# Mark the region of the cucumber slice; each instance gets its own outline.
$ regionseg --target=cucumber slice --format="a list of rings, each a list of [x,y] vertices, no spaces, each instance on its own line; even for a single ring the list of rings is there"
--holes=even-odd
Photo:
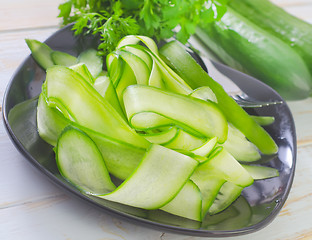
[[[116,91],[113,85],[113,84],[108,76],[99,76],[94,82],[93,86],[100,94],[103,98],[107,100],[120,115],[121,116],[126,120],[126,118],[125,114],[122,109],[119,101],[117,95]]]
[[[149,54],[148,54],[144,51],[133,46],[129,45],[119,48],[124,51],[129,52],[135,55],[145,62],[145,63],[150,71],[151,71],[153,63],[153,62]]]
[[[114,53],[118,55],[129,65],[129,66],[132,70],[134,74],[136,79],[136,83],[139,84],[147,85],[150,73],[149,69],[147,65],[141,58],[130,52],[125,51],[121,50],[119,50]]]
[[[150,112],[143,112],[145,111],[137,113],[136,114],[132,116],[130,124],[131,127],[139,131],[141,130],[144,131],[152,130],[166,127],[171,126],[176,126],[175,121],[164,116],[162,116],[156,113]],[[200,133],[194,133],[196,136],[196,134],[201,136]]]
[[[101,194],[112,191],[116,188],[112,182],[101,154],[95,143],[91,139],[90,137],[80,130],[71,126],[67,126],[59,137],[55,150],[56,154],[56,161],[60,172],[67,180],[86,193]]]
[[[264,166],[250,165],[246,165],[242,164],[242,165],[249,173],[253,178],[255,180],[259,180],[271,178],[280,176],[279,175],[279,173],[277,169],[269,167]]]
[[[131,45],[131,46],[136,48],[149,54],[153,61],[157,66],[161,74],[161,77],[165,80],[163,81],[165,88],[169,89],[174,92],[188,95],[192,92],[192,88],[177,74],[169,67],[167,65],[159,56],[158,54],[158,50],[154,52],[153,45],[154,44],[146,44],[147,48],[144,47],[139,45]],[[138,41],[138,38],[133,37],[135,38],[131,40]],[[143,44],[147,42],[142,40]]]
[[[47,71],[46,83],[47,101],[56,105],[64,113],[68,112],[70,116],[74,121],[83,126],[91,129],[112,138],[123,141],[138,147],[146,148],[151,144],[146,140],[140,136],[132,129],[129,126],[122,118],[119,114],[95,89],[78,74],[72,70],[68,68],[60,66],[55,66]]]
[[[207,102],[187,96],[162,90],[153,87],[140,85],[132,85],[125,90],[123,95],[125,107],[129,121],[132,125],[136,127],[133,123],[132,118],[136,113],[147,112],[159,113],[160,115],[165,116],[175,121],[177,125],[178,125],[190,128],[202,134],[207,137],[212,137],[217,136],[220,143],[225,142],[227,135],[227,122],[223,115],[216,106],[215,103]]]
[[[92,84],[94,83],[94,79],[92,75],[85,64],[83,63],[79,63],[74,65],[73,65],[69,67],[69,68],[73,70],[79,74],[88,82]]]
[[[133,35],[129,35],[125,37],[118,43],[116,49],[122,48],[123,46],[130,45],[134,45],[139,43],[140,42],[144,43],[149,50],[154,54],[158,56],[159,55],[158,50],[158,48],[156,44],[151,38],[144,36]]]
[[[216,97],[212,90],[207,86],[201,86],[203,87],[196,88],[190,95],[190,96],[207,101],[208,100],[212,101],[217,103],[218,102]]]
[[[162,78],[161,73],[157,64],[154,60],[153,62],[152,69],[150,75],[148,83],[149,86],[152,86],[160,88],[165,88],[164,82],[163,82]]]
[[[198,164],[197,161],[187,156],[159,145],[152,145],[143,158],[137,168],[126,181],[123,182],[117,189],[110,193],[105,195],[98,195],[98,197],[108,200],[113,201],[140,208],[147,209],[157,209],[163,206],[172,200],[179,192],[186,183],[192,173]]]
[[[241,194],[243,187],[238,186],[230,182],[225,182],[222,186],[220,190],[213,203],[209,209],[209,214],[212,215],[216,214],[222,211],[232,204]]]
[[[214,137],[208,140],[201,146],[197,148],[190,151],[196,155],[203,156],[201,157],[206,157],[212,152],[215,147],[217,143],[217,137]]]
[[[50,67],[54,65],[54,63],[51,57],[51,54],[53,51],[49,46],[44,43],[41,42],[33,39],[25,39],[26,42],[28,46],[31,51],[33,57],[38,64],[45,70]]]
[[[216,197],[225,180],[217,175],[212,171],[208,171],[205,167],[206,166],[199,165],[195,170],[191,177],[191,180],[199,187],[202,197],[202,204],[201,215],[203,219],[205,215],[206,215],[209,209]]]
[[[53,61],[55,65],[59,65],[68,67],[76,64],[77,62],[77,58],[67,53],[59,51],[53,51],[52,53],[51,51],[51,55],[52,61]]]
[[[80,53],[80,54],[78,57],[78,63],[84,63],[87,67],[91,73],[94,78],[95,78],[102,72],[103,64],[103,60],[101,56],[97,55],[97,51],[94,49],[89,49]]]
[[[170,66],[172,66],[175,70],[192,88],[196,88],[204,86],[209,86],[214,93],[218,101],[218,106],[225,115],[228,121],[232,123],[237,128],[247,137],[247,139],[256,145],[263,154],[273,154],[277,152],[278,148],[271,136],[248,115],[225,91],[222,86],[210,77],[185,50],[183,46],[176,41],[172,41],[164,45],[160,50],[162,56]]]
[[[170,141],[175,137],[178,132],[178,129],[175,127],[170,127],[164,131],[159,132],[151,134],[142,134],[142,136],[146,138],[146,139],[152,143],[163,145],[161,144],[165,144]]]
[[[115,89],[118,84],[121,76],[122,76],[124,69],[124,65],[126,64],[120,56],[113,54],[115,53],[111,53],[107,55],[106,59],[106,63],[108,75],[110,78],[115,87]]]
[[[120,104],[125,112],[123,101],[123,93],[126,87],[127,87],[130,85],[136,84],[136,78],[132,70],[128,64],[124,63],[124,67],[123,68],[122,73],[119,78],[118,82],[114,84],[116,91]]]
[[[186,150],[186,151],[195,149],[196,148],[203,145],[203,143],[207,140],[204,138],[199,138],[190,134],[186,132],[179,128],[177,133],[172,140],[164,144],[166,147],[177,150]]]
[[[253,162],[258,160],[262,157],[261,156],[258,149],[254,144],[247,140],[244,134],[239,130],[233,126],[234,125],[229,124],[228,129],[228,135],[227,140],[221,145],[237,160],[243,162]]]
[[[57,109],[51,108],[47,105],[46,99],[43,93],[42,92],[39,96],[37,108],[37,124],[38,132],[40,137],[51,145],[56,147],[58,137],[66,126],[70,124],[70,120],[69,120],[62,115]]]
[[[236,160],[246,162],[251,162],[259,160],[261,157],[257,147],[252,143],[246,139],[245,135],[231,124],[228,124],[228,133],[227,140],[221,145],[226,148],[229,153],[234,156]],[[217,103],[217,99],[215,95],[211,89],[207,86],[203,86],[198,88],[194,90],[195,91],[189,95],[206,101],[212,101]],[[263,120],[259,118],[259,121]]]
[[[221,147],[221,149],[216,149],[216,154],[212,153],[210,158],[206,162],[201,163],[200,167],[204,170],[208,172],[210,171],[220,178],[222,178],[227,181],[242,187],[246,187],[252,184],[254,180],[251,176],[241,165],[231,154],[226,151],[226,149]]]
[[[159,209],[168,212],[172,214],[186,218],[197,221],[201,221],[202,219],[201,213],[202,207],[202,200],[201,193],[199,189],[196,184],[195,185],[193,181],[189,180],[183,187],[176,197],[168,203]]]
[[[138,165],[146,150],[143,148],[139,148],[121,141],[114,139],[72,122],[63,116],[56,108],[52,108],[48,106],[44,92],[40,94],[37,112],[37,120],[39,135],[46,141],[56,147],[57,139],[58,137],[67,125],[72,125],[86,133],[95,142],[101,153],[108,169],[111,174],[120,179],[126,179]]]

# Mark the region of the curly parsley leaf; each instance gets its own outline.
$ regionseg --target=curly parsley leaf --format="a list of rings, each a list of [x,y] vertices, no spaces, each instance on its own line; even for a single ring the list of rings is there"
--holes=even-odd
[[[210,22],[220,19],[226,11],[227,0],[145,0],[141,1],[131,0],[70,0],[59,5],[59,17],[63,19],[63,25],[70,23],[75,22],[73,29],[76,34],[99,34],[101,42],[98,48],[100,54],[105,55],[114,50],[119,40],[126,35],[136,34],[140,34],[152,37],[158,40],[169,38],[174,36],[183,43],[186,43],[189,37],[194,33],[197,26],[201,21]]]

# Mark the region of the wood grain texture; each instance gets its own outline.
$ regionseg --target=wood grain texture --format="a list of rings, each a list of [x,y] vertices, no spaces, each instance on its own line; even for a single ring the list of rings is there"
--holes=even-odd
[[[1,117],[0,125],[0,239],[11,240],[21,239],[26,240],[42,239],[51,240],[107,240],[136,239],[185,240],[204,239],[162,232],[139,226],[114,218],[107,214],[89,206],[82,201],[71,197],[52,183],[43,175],[31,166],[14,147],[7,135]],[[295,179],[288,200],[279,215],[269,226],[255,233],[241,237],[227,238],[233,240],[264,240],[281,240],[312,239],[312,165],[311,161],[312,151],[312,98],[301,101],[287,102],[293,114],[297,128],[298,146],[298,153]],[[62,0],[13,0],[9,1],[1,1],[0,16],[0,97],[1,103],[6,86],[15,70],[30,52],[24,42],[24,38],[34,38],[43,41],[57,29],[60,20],[56,18],[58,12],[57,7]],[[291,13],[307,21],[312,23],[312,0],[273,0],[273,2],[281,6]]]
[[[59,13],[57,6],[64,1],[60,0],[23,0],[13,0],[9,1],[1,1],[0,16],[0,31],[14,31],[23,29],[27,29],[44,28],[59,25],[60,21],[57,17]]]

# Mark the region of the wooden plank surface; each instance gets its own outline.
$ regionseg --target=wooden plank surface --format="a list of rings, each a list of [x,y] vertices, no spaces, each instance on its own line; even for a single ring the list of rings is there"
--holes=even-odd
[[[0,118],[0,160],[1,164],[0,171],[0,239],[11,240],[19,239],[28,240],[38,239],[55,240],[62,239],[66,240],[137,239],[186,240],[203,239],[193,237],[161,232],[129,223],[112,217],[91,207],[83,202],[70,196],[53,184],[44,176],[30,165],[15,148],[8,138],[3,125],[3,119]],[[287,202],[277,218],[267,227],[262,230],[252,234],[240,237],[228,238],[235,240],[245,240],[249,239],[258,240],[268,239],[277,240],[312,239],[312,165],[311,161],[312,151],[312,97],[306,100],[288,103],[294,116],[295,122],[297,127],[298,145],[297,167],[295,180]],[[17,67],[29,53],[23,39],[28,38],[44,40],[57,29],[60,20],[56,18],[58,12],[57,7],[61,0],[13,0],[11,1],[1,1],[0,18],[0,94],[1,103],[6,86]],[[274,2],[293,14],[311,23],[312,0],[274,0]]]
[[[0,26],[0,31],[14,31],[24,29],[46,28],[48,27],[58,25],[60,21],[56,17],[59,12],[57,6],[64,1],[60,0],[23,0],[18,0],[6,1],[2,0],[0,10],[0,19],[1,17]]]

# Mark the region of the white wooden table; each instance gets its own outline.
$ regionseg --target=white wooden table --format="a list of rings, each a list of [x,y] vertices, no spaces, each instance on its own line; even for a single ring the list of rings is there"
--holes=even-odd
[[[54,185],[43,175],[29,164],[27,160],[16,150],[6,133],[1,117],[0,122],[0,240],[7,240],[19,239],[28,240],[35,240],[39,239],[52,240],[105,240],[137,239],[192,240],[200,238],[162,232],[131,224],[112,217],[88,205],[84,202],[70,196]],[[296,174],[292,189],[285,205],[279,215],[269,226],[255,233],[240,237],[227,238],[229,239],[277,240],[312,239],[312,102],[312,98],[302,101],[288,102],[294,116],[297,129],[298,147]],[[58,13],[57,7],[62,0],[1,0],[0,9],[0,96],[1,104],[6,86],[15,70],[25,57],[30,53],[24,41],[25,38],[34,38],[42,41],[58,29],[59,21],[56,17]],[[275,0],[273,1],[295,15],[312,23],[312,0]]]

